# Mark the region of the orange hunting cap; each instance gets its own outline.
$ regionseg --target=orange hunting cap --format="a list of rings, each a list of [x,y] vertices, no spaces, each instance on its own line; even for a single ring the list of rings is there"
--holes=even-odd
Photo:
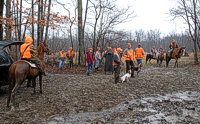
[[[92,50],[92,48],[88,48],[88,50]]]

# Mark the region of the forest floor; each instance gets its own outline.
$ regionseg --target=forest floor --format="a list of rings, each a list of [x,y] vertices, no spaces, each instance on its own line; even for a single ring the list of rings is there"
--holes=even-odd
[[[36,87],[37,87],[35,96],[32,88],[26,88],[26,84],[25,82],[16,95],[16,103],[15,110],[13,111],[6,107],[7,97],[7,93],[0,94],[0,123],[32,123],[55,124],[79,124],[86,123],[90,124],[98,122],[99,123],[118,123],[123,124],[132,123],[130,124],[139,123],[196,123],[200,122],[200,65],[193,65],[193,57],[182,57],[179,62],[179,68],[173,68],[174,60],[171,60],[168,68],[165,67],[165,63],[164,61],[160,68],[153,59],[151,64],[144,64],[144,65],[138,77],[131,78],[129,82],[114,84],[113,74],[104,74],[101,67],[100,72],[93,72],[91,76],[85,75],[86,67],[81,66],[77,66],[72,69],[65,67],[62,71],[58,71],[57,67],[48,67],[48,76],[43,77],[43,94],[39,94],[39,84],[37,83]],[[7,86],[1,88],[7,90]]]

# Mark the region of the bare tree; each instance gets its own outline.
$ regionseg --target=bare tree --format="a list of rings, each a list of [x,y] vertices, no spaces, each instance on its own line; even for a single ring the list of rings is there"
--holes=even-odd
[[[180,18],[181,18],[187,23],[188,27],[188,31],[193,42],[194,54],[194,63],[197,64],[198,62],[197,50],[199,36],[198,35],[199,30],[198,25],[199,25],[198,23],[199,17],[198,19],[197,12],[199,11],[198,8],[199,4],[198,0],[178,0],[177,3],[177,8],[174,8],[170,10],[170,14],[175,18],[173,19]]]
[[[80,59],[79,60],[79,64],[85,64],[85,59],[84,46],[83,31],[82,25],[83,27],[82,18],[82,0],[78,0],[78,34],[79,48],[79,55]]]
[[[3,21],[1,21],[1,19],[3,16],[4,2],[4,0],[0,0],[0,40],[3,40],[3,26],[2,25]]]
[[[10,0],[6,0],[6,19],[7,17],[6,22],[6,40],[11,40],[11,24],[12,26],[11,13],[10,15],[11,11],[11,1]]]

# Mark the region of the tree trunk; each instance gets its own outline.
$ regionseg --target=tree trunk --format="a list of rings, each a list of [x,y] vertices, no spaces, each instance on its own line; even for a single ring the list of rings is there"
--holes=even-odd
[[[8,23],[10,23],[7,19],[6,24],[6,40],[11,40],[11,25]],[[11,13],[10,15],[11,11],[10,13],[11,5],[11,4],[9,0],[7,0],[6,3],[6,18],[10,18],[9,19],[11,18]]]
[[[51,5],[51,0],[49,0],[48,10],[47,21],[46,29],[45,36],[45,40],[44,38],[45,42],[47,40],[48,32],[49,25],[50,13],[51,7],[50,9]]]
[[[0,0],[0,17],[3,17],[3,13],[4,5],[4,0]],[[3,40],[3,30],[2,21],[0,19],[0,40]]]
[[[41,0],[38,0],[39,4],[38,5],[38,18],[37,31],[37,46],[38,46],[41,39],[40,40],[41,36],[40,33],[41,35],[41,27],[39,22],[41,19],[41,8],[40,10],[41,6],[40,8],[41,2]]]
[[[82,22],[82,0],[78,0],[78,34],[79,48],[79,53],[80,59],[79,64],[83,64],[82,65],[85,63],[85,59],[84,46],[83,32],[82,25],[83,27]]]
[[[34,33],[34,0],[32,0],[32,25],[31,23],[32,27],[32,33],[33,45],[35,43],[34,40],[35,42]]]
[[[21,28],[22,26],[22,0],[20,2],[20,16],[19,25],[20,23],[19,28],[19,32],[18,37],[19,39],[17,40],[21,41],[23,39],[21,38],[22,34]]]

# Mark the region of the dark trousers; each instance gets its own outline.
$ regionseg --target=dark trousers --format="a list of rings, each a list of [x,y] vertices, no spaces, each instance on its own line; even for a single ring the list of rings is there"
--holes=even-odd
[[[69,59],[69,67],[72,68],[73,66],[73,56],[70,56]]]
[[[131,76],[132,77],[134,77],[134,64],[132,60],[126,60],[126,72],[127,74],[130,69],[132,71]]]
[[[72,68],[73,66],[73,60],[71,61],[69,61],[69,67]]]
[[[120,65],[116,65],[118,66],[115,66],[114,76],[115,80],[115,83],[118,83],[119,81],[120,69]]]

